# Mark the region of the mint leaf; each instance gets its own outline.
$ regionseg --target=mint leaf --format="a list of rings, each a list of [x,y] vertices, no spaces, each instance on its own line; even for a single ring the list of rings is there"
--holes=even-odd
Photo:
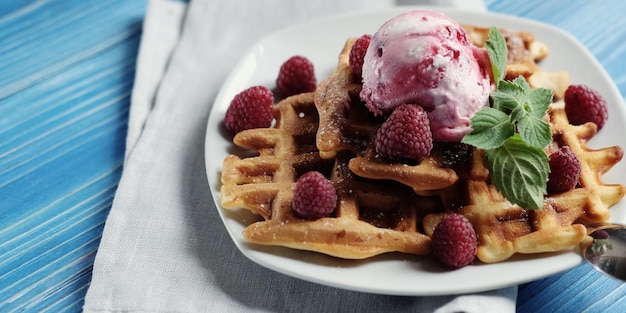
[[[512,82],[504,81],[500,81],[498,85],[498,89],[489,94],[493,101],[493,108],[499,110],[503,112],[507,112],[515,109],[522,106],[524,101],[525,95],[524,89],[520,86]]]
[[[553,98],[553,91],[545,88],[538,88],[530,91],[529,99],[532,104],[533,112],[532,112],[535,116],[539,118],[543,118],[547,111],[549,106],[552,102]]]
[[[542,208],[543,204],[543,197],[546,193],[546,184],[549,168],[547,155],[541,149],[530,146],[524,142],[520,136],[516,134],[505,141],[503,145],[498,148],[485,151],[490,170],[492,182],[496,187],[511,203],[516,204],[523,208],[537,210]]]
[[[470,120],[470,124],[473,131],[465,136],[462,140],[463,143],[469,144],[481,149],[491,149],[496,148],[502,145],[506,139],[514,135],[515,131],[514,126],[511,122],[510,117],[503,112],[492,108],[483,108],[474,115]]]
[[[518,120],[517,124],[517,128],[521,138],[525,142],[529,145],[533,147],[539,148],[543,148],[547,146],[551,141],[551,131],[549,123],[548,123],[541,118],[539,118],[529,113],[524,116]]]
[[[498,89],[490,94],[490,95],[494,101],[494,108],[498,109],[504,112],[508,110],[513,110],[517,108],[522,107],[528,102],[528,95],[530,91],[530,88],[522,76],[520,76],[512,81],[500,81],[498,84]]]
[[[494,80],[496,82],[503,80],[506,74],[507,54],[507,49],[506,42],[504,38],[500,32],[496,27],[491,27],[488,33],[488,36],[485,45],[487,49],[492,69]]]
[[[520,75],[511,82],[515,84],[522,88],[525,92],[528,92],[532,90],[526,81],[523,76]]]
[[[504,112],[509,112],[511,120],[517,127],[517,131],[525,142],[534,147],[542,148],[548,145],[551,140],[550,125],[543,119],[552,100],[552,91],[541,88],[532,90],[524,78],[520,76],[511,82],[501,81],[499,83],[500,88],[490,95],[493,101],[493,107]]]

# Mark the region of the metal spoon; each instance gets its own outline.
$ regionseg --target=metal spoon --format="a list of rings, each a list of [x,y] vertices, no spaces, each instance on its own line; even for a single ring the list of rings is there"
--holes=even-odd
[[[588,232],[592,239],[581,243],[581,250],[583,258],[586,260],[598,270],[608,275],[626,282],[626,226],[618,224],[604,224],[592,227],[588,227]]]

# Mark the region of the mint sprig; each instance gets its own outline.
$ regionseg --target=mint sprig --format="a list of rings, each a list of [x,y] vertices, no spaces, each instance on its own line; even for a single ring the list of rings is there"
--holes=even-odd
[[[494,185],[509,201],[524,208],[537,210],[543,207],[543,197],[546,193],[546,184],[549,171],[548,159],[543,150],[551,141],[550,125],[543,119],[552,100],[553,95],[552,91],[544,88],[531,89],[525,79],[521,76],[511,81],[504,80],[506,74],[507,52],[506,41],[498,29],[493,27],[489,29],[488,39],[485,45],[489,55],[496,88],[490,95],[492,105],[478,111],[470,120],[471,132],[464,136],[462,142],[486,151],[487,161]]]

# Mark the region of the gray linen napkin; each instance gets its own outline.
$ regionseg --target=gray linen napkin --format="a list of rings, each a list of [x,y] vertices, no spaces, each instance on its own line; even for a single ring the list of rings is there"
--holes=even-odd
[[[337,312],[342,311],[365,312],[514,312],[517,287],[513,287],[471,295],[426,297],[401,297],[377,295],[348,291],[304,281],[271,271],[248,260],[235,247],[222,224],[210,195],[204,164],[204,140],[206,124],[211,105],[224,79],[237,61],[255,40],[271,32],[297,23],[332,14],[384,7],[397,4],[390,1],[350,1],[231,0],[227,1],[195,0],[189,3],[163,0],[151,0],[148,6],[131,105],[125,167],[104,232],[93,270],[92,282],[87,294],[84,307],[84,312]],[[434,2],[476,9],[485,9],[482,1],[459,1],[397,1],[402,4],[422,4]]]

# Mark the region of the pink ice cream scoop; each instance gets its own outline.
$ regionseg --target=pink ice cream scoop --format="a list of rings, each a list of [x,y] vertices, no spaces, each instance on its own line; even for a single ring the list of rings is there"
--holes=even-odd
[[[415,10],[395,17],[388,21],[374,34],[364,59],[363,72],[363,86],[360,96],[371,112],[378,115],[389,113],[402,104],[419,104],[428,113],[433,140],[441,141],[460,141],[464,135],[470,131],[470,118],[479,110],[487,104],[492,85],[488,70],[489,63],[486,51],[470,44],[466,31],[455,21],[441,13],[423,10]]]

